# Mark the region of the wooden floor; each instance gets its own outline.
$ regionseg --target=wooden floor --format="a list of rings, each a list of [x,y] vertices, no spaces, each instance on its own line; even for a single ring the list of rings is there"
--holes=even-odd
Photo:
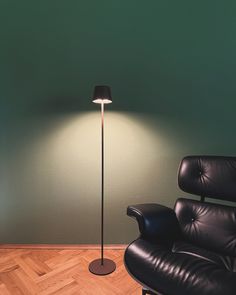
[[[94,259],[99,258],[100,254],[99,250],[90,250],[86,249],[82,250],[64,249],[55,250],[49,249],[0,249],[0,295],[30,295],[34,294],[43,295],[48,295],[52,294],[65,295],[79,294],[84,295],[141,295],[141,288],[127,273],[123,264],[123,258],[124,250],[105,250],[105,257],[113,259],[117,263],[117,268],[115,272],[107,276],[95,276],[88,271],[88,264]]]

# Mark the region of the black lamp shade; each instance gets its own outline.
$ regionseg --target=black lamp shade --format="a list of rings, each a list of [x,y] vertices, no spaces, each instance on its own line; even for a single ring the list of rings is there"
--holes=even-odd
[[[111,91],[109,86],[95,86],[94,91],[93,98],[93,102],[96,103],[100,104],[103,103],[105,104],[112,103]]]

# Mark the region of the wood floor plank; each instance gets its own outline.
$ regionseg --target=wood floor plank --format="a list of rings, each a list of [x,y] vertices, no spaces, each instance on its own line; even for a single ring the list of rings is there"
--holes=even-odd
[[[0,272],[7,272],[12,271],[17,268],[19,267],[13,259],[7,259],[3,262],[0,262]]]
[[[45,261],[46,264],[52,269],[60,268],[60,266],[64,265],[64,264],[73,259],[78,260],[78,257],[81,257],[81,253],[85,251],[83,250],[76,251],[74,250],[69,250],[65,252],[59,252],[59,256],[58,254],[57,256]]]
[[[141,288],[128,274],[123,263],[124,249],[105,249],[105,257],[115,260],[116,265],[116,270],[112,274],[105,276],[97,276],[89,272],[88,266],[91,261],[100,257],[100,253],[99,249],[56,249],[22,249],[0,249],[0,295],[141,295]]]
[[[51,271],[52,270],[47,264],[42,262],[43,261],[38,260],[33,257],[25,257],[24,261],[38,276],[42,276]]]
[[[39,281],[38,284],[40,288],[40,289],[45,290],[55,285],[59,282],[65,279],[67,279],[73,278],[73,282],[74,280],[73,275],[81,271],[81,266],[78,264],[71,267],[65,271],[61,271],[56,273],[56,276],[55,273],[49,276],[48,276],[42,280]]]
[[[18,283],[16,279],[15,281],[14,275],[12,275],[12,272],[7,272],[9,273],[0,273],[0,281],[4,284],[6,288],[9,292],[10,294],[19,295],[23,295],[25,294],[21,291]]]
[[[6,288],[5,284],[0,284],[0,295],[11,295],[7,288]]]
[[[79,294],[78,289],[79,291],[79,287],[76,281],[73,282],[64,287],[59,290],[58,290],[51,294],[52,295],[74,295]]]
[[[31,266],[28,265],[22,257],[18,257],[14,258],[14,260],[19,267],[24,270],[24,271],[27,275],[29,277],[34,280],[38,278],[38,275]]]
[[[25,295],[35,295],[39,293],[40,291],[40,290],[37,284],[27,275],[22,268],[19,268],[12,272],[11,273],[12,277],[16,284],[23,293]]]
[[[45,249],[43,251],[41,250],[35,250],[35,249],[32,251],[30,251],[30,255],[26,254],[26,256],[28,256],[32,258],[33,259],[35,258],[36,261],[40,261],[44,263],[44,262],[53,258],[54,257],[58,257],[58,250],[54,250],[50,249],[51,250]],[[23,253],[22,257],[24,258],[25,256]]]
[[[74,279],[72,277],[70,278],[66,278],[59,280],[58,280],[53,284],[49,286],[44,290],[37,294],[40,295],[47,295],[56,294],[58,290],[59,291],[71,284],[75,283]]]

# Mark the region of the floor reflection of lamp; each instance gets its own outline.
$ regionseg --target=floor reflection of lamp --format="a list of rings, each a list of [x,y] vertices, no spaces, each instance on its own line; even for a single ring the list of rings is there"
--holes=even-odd
[[[115,270],[116,266],[114,262],[110,259],[104,258],[104,105],[107,104],[112,103],[112,100],[110,88],[107,86],[95,86],[93,98],[93,102],[99,104],[101,104],[101,258],[97,259],[93,261],[89,264],[89,271],[97,275],[106,275],[111,273]]]

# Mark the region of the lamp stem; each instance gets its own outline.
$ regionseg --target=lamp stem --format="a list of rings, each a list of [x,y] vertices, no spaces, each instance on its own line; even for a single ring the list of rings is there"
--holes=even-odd
[[[101,170],[102,168],[101,175],[101,265],[103,265],[104,261],[104,103],[101,103]]]
[[[116,264],[110,259],[104,257],[104,187],[104,171],[105,167],[104,162],[104,110],[106,102],[111,104],[112,100],[109,86],[95,86],[93,98],[93,102],[101,104],[101,226],[100,224],[101,230],[101,258],[96,259],[92,261],[89,265],[89,271],[96,275],[107,275],[113,272],[116,268]]]

